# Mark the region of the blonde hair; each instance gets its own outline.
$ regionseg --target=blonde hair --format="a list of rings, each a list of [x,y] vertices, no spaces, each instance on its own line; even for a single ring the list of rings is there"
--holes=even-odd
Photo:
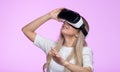
[[[69,62],[73,57],[75,61],[75,64],[81,67],[82,67],[82,61],[83,63],[82,58],[83,60],[82,55],[82,48],[85,46],[87,46],[87,44],[85,40],[86,37],[84,35],[81,30],[79,30],[79,34],[76,40],[73,44],[74,49],[73,50],[67,58],[67,59],[65,60]],[[58,52],[59,52],[62,47],[62,46],[64,43],[64,37],[61,35],[63,34],[61,34],[57,44],[55,48]],[[51,55],[50,57],[49,52],[47,56],[47,61],[43,66],[43,71],[46,72],[44,70],[46,69],[44,68],[48,68],[49,65],[51,60]],[[82,17],[83,21],[85,25],[85,28],[88,33],[89,30],[89,26],[86,20]],[[66,68],[65,68],[65,72],[71,72]]]

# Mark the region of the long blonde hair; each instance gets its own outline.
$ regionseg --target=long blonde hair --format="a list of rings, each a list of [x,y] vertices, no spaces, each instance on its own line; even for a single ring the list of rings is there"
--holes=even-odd
[[[83,63],[82,58],[83,60],[82,55],[82,48],[85,46],[87,46],[87,42],[85,40],[86,37],[84,35],[81,30],[79,30],[79,34],[76,40],[73,44],[74,49],[73,50],[67,58],[67,59],[65,60],[69,62],[73,57],[75,61],[75,64],[81,67],[82,67],[82,61]],[[57,44],[55,48],[58,52],[59,52],[62,47],[62,46],[64,43],[64,37],[61,35],[63,34],[61,34]],[[46,72],[44,71],[46,67],[47,69],[49,65],[51,60],[51,57],[48,53],[47,57],[47,61],[43,66],[43,71]],[[89,30],[89,26],[86,20],[82,17],[85,27],[86,31],[88,32]],[[65,68],[65,72],[71,72],[66,68]]]

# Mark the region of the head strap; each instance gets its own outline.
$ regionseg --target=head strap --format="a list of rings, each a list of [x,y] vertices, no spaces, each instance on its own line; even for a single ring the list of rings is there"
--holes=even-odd
[[[85,36],[87,36],[88,32],[86,31],[85,26],[83,23],[81,27],[80,28],[80,29],[84,35]]]

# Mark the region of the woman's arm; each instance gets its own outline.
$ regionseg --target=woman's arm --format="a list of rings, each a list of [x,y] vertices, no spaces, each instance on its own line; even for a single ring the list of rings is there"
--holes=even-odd
[[[56,9],[38,18],[26,25],[22,28],[23,33],[25,34],[27,38],[31,40],[33,42],[35,38],[36,35],[35,30],[39,27],[44,23],[50,19],[53,19],[58,20],[57,17],[58,14],[61,10],[61,8],[57,8],[59,9]]]
[[[68,63],[70,62],[64,61],[64,60],[53,47],[49,52],[49,53],[53,59],[54,61],[63,66],[70,70],[72,72],[92,72],[92,71],[91,67],[81,67],[74,64]]]
[[[47,15],[44,15],[31,22],[23,27],[22,30],[23,32],[27,37],[29,39],[33,42],[35,38],[36,32],[35,34],[35,30],[39,27],[44,23],[50,19],[50,15],[49,14],[45,14]]]
[[[80,67],[74,64],[68,63],[69,62],[64,62],[64,66],[72,72],[92,72],[92,69],[89,67]]]

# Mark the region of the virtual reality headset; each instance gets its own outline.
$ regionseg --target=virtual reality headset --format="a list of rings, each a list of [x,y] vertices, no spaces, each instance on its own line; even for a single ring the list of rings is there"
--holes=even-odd
[[[80,29],[84,35],[85,36],[88,34],[85,28],[85,26],[82,18],[79,14],[79,13],[73,11],[68,9],[64,9],[58,14],[58,18],[59,18],[66,21],[75,28]]]
[[[65,9],[64,9],[58,14],[58,18],[62,19],[66,21],[74,27],[76,28],[80,28],[82,26],[83,22],[82,18],[78,13],[71,10]]]

